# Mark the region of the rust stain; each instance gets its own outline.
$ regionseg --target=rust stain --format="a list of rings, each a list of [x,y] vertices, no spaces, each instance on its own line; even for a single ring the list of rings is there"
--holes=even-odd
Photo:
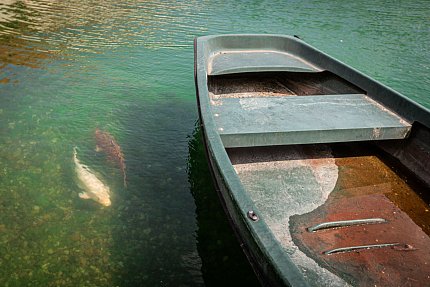
[[[104,152],[107,155],[108,159],[115,162],[123,173],[123,181],[124,187],[127,187],[125,158],[122,151],[120,146],[115,139],[110,133],[103,131],[96,127],[95,133],[96,143],[96,150]]]
[[[336,161],[340,172],[337,186],[324,205],[307,214],[290,217],[291,231],[294,241],[304,253],[315,260],[321,265],[354,285],[361,286],[425,286],[430,285],[430,246],[429,229],[430,217],[427,204],[417,196],[412,188],[379,159],[373,156],[338,157]],[[367,218],[383,218],[388,221],[384,223],[344,227],[335,229],[327,229],[315,232],[308,232],[305,228],[324,222],[345,220],[362,219]],[[400,243],[400,245],[354,252],[325,255],[324,251],[337,248],[377,244]]]

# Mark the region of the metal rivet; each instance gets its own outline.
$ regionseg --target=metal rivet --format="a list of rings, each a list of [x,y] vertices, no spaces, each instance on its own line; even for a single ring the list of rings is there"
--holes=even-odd
[[[248,211],[247,216],[248,214],[248,218],[249,218],[253,221],[258,221],[259,218],[258,217],[253,210],[249,210],[251,211]]]

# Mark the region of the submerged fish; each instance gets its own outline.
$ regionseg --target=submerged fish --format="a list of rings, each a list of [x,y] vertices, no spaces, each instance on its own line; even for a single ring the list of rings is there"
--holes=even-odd
[[[97,202],[105,206],[111,206],[110,195],[110,190],[108,186],[107,186],[99,179],[96,176],[86,165],[80,163],[77,157],[76,146],[74,149],[74,157],[73,157],[75,165],[75,170],[78,178],[82,187],[86,191],[79,193],[79,197],[83,199],[92,199]]]
[[[122,152],[121,148],[112,135],[107,132],[103,131],[96,127],[95,133],[96,143],[96,151],[101,151],[105,153],[109,159],[115,162],[119,167],[123,174],[123,181],[124,187],[127,187],[126,178],[126,168],[124,156]]]

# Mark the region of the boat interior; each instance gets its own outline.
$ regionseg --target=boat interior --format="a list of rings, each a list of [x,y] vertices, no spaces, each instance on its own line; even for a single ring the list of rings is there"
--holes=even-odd
[[[256,97],[279,96],[295,96],[318,95],[347,94],[364,94],[363,90],[330,72],[325,71],[317,73],[311,72],[273,72],[251,73],[230,74],[208,77],[208,88],[214,98],[233,98]]]
[[[270,72],[236,73],[208,76],[208,89],[215,123],[231,162],[240,180],[279,242],[290,253],[293,260],[309,276],[331,277],[326,274],[333,274],[350,284],[361,286],[379,285],[386,286],[416,286],[430,283],[430,130],[419,123],[411,123],[383,106],[360,88],[328,71],[296,72]]]

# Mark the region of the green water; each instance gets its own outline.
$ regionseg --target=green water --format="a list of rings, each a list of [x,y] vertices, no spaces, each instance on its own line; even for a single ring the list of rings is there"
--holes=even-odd
[[[0,286],[183,286],[258,285],[234,237],[215,195],[203,151],[200,131],[196,128],[197,114],[193,77],[193,40],[196,36],[220,33],[270,33],[297,34],[311,44],[364,72],[430,109],[430,1],[172,1],[86,1],[10,0],[0,5]],[[112,190],[112,207],[103,207],[96,202],[80,199],[71,153],[74,146],[78,147],[78,158],[93,169]],[[128,189],[123,188],[121,171],[95,150],[94,132],[96,127],[111,133],[122,147],[127,167]]]

